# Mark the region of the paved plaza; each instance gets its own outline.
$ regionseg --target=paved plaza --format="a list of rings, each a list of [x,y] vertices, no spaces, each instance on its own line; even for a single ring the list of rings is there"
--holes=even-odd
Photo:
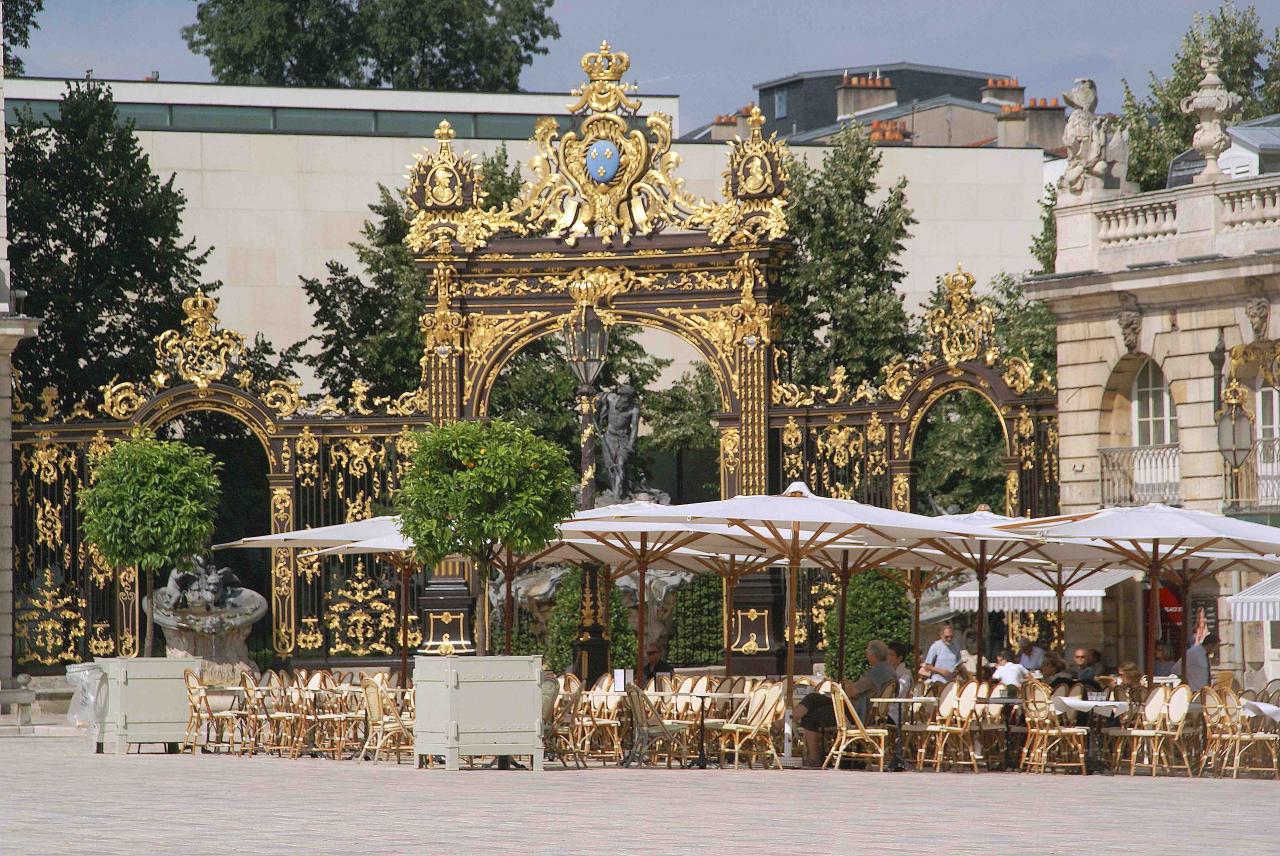
[[[732,843],[758,853],[979,854],[1223,854],[1276,852],[1280,783],[1274,781],[1105,777],[783,771],[604,770],[525,772],[416,770],[410,765],[209,756],[93,756],[81,738],[17,738],[0,740],[0,772],[7,786],[0,800],[0,854],[185,854],[345,854],[667,854],[708,852]]]

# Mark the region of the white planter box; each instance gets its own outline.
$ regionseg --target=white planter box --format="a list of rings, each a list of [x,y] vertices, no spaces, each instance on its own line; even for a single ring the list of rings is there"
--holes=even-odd
[[[179,744],[185,739],[189,708],[183,676],[185,670],[199,671],[199,662],[193,658],[101,658],[88,665],[102,670],[106,677],[106,700],[100,708],[104,716],[94,724],[94,738],[99,753],[125,754],[130,744],[152,743]]]
[[[414,730],[415,752],[420,761],[424,756],[441,755],[446,758],[446,770],[457,770],[462,755],[525,755],[533,757],[533,769],[542,770],[543,752],[541,733],[541,686],[542,658],[538,656],[510,657],[460,657],[416,656],[414,673],[416,715]]]

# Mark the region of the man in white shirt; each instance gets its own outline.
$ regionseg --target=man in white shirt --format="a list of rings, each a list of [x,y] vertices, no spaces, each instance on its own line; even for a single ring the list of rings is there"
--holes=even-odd
[[[961,670],[960,650],[956,642],[953,628],[948,624],[942,627],[939,637],[929,648],[924,661],[920,667],[920,676],[927,677],[930,682],[946,682],[954,679]]]
[[[1007,648],[1003,648],[997,654],[997,664],[993,671],[993,678],[999,683],[1009,687],[1016,688],[1020,687],[1025,680],[1030,677],[1030,672],[1017,662],[1013,662],[1013,652]]]
[[[1019,638],[1019,656],[1018,663],[1029,672],[1039,671],[1043,662],[1045,650],[1034,644],[1028,637]]]
[[[1186,657],[1186,682],[1194,693],[1211,683],[1211,676],[1210,659],[1216,657],[1220,640],[1215,634],[1210,633],[1199,643],[1189,648]]]

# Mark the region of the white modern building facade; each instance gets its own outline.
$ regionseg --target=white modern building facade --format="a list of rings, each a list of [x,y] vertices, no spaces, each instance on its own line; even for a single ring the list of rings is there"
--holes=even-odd
[[[458,134],[457,148],[481,155],[505,144],[513,161],[526,162],[533,152],[527,141],[539,116],[555,116],[568,127],[567,94],[486,94],[289,88],[111,81],[111,87],[122,118],[133,120],[140,144],[162,179],[173,173],[188,202],[183,229],[201,247],[214,247],[204,277],[222,281],[220,316],[225,324],[250,336],[260,332],[280,348],[310,335],[313,321],[299,277],[324,277],[330,259],[358,270],[351,246],[378,195],[378,185],[401,188],[406,166],[428,144],[439,121],[447,119]],[[1002,271],[1018,273],[1034,266],[1028,247],[1038,227],[1045,158],[1039,148],[884,147],[881,187],[906,177],[908,201],[917,220],[901,260],[907,275],[902,287],[909,310],[918,307],[933,289],[936,277],[961,262],[983,283]],[[719,197],[724,158],[723,143],[675,143],[687,189],[698,197]],[[55,79],[16,79],[6,85],[5,100],[9,122],[25,107],[37,114],[55,111],[66,83]],[[673,380],[697,356],[674,337],[652,333],[651,349],[676,360],[666,377]],[[671,114],[680,133],[679,98],[644,94],[643,111]],[[798,146],[793,153],[813,164],[822,160],[824,146]]]

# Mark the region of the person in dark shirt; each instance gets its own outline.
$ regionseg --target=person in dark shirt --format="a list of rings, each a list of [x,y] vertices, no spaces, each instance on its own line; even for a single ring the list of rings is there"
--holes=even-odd
[[[662,658],[660,650],[656,643],[650,642],[645,649],[646,659],[644,671],[644,679],[646,683],[658,674],[671,674],[674,670],[673,666]]]

